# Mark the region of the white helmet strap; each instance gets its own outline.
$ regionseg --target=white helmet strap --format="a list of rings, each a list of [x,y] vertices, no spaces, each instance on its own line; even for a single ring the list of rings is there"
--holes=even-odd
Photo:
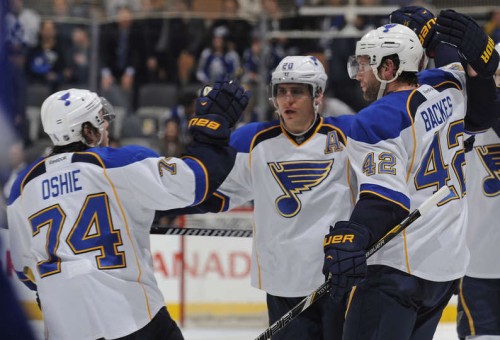
[[[377,66],[373,65],[372,64],[372,69],[376,79],[381,83],[377,96],[377,99],[380,99],[384,94],[388,83],[391,83],[395,81],[399,76],[402,72],[403,70],[400,68],[397,70],[395,75],[392,79],[388,80],[383,80],[380,78]]]

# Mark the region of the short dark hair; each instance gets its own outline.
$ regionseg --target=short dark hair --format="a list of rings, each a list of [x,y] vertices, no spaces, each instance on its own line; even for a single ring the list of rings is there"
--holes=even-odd
[[[417,72],[413,72],[403,71],[398,77],[396,81],[402,83],[404,83],[410,85],[418,85],[418,81]],[[383,65],[386,60],[390,59],[394,64],[397,70],[398,69],[399,69],[400,64],[400,60],[398,55],[397,54],[393,54],[388,56],[383,57],[381,62],[379,68]]]

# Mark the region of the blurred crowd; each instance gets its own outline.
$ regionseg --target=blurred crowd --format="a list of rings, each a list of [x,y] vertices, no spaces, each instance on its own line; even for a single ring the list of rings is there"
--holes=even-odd
[[[260,86],[268,84],[270,73],[285,55],[316,55],[326,67],[329,76],[323,115],[352,114],[364,106],[360,90],[346,73],[346,59],[354,52],[356,40],[365,32],[387,22],[387,15],[370,14],[351,17],[347,14],[304,16],[299,14],[301,6],[344,6],[348,0],[300,0],[290,1],[268,0],[110,0],[99,1],[79,0],[48,0],[44,1],[10,0],[10,9],[5,18],[7,61],[10,65],[8,79],[8,109],[10,122],[20,137],[11,148],[12,163],[2,167],[0,182],[5,185],[17,168],[41,155],[46,145],[39,121],[40,105],[47,96],[54,91],[75,87],[92,89],[109,99],[116,109],[117,118],[111,130],[114,145],[135,143],[148,146],[167,156],[180,156],[188,142],[186,131],[188,119],[193,112],[198,90],[205,84],[213,82],[219,74],[227,74],[239,80],[255,93],[240,123],[272,119],[275,111],[266,101],[264,105],[258,105]],[[500,41],[500,9],[491,11],[484,21],[484,29],[496,42]],[[323,37],[311,38],[269,35],[280,31],[309,31],[334,33]],[[397,0],[359,0],[359,7],[407,5],[410,1]]]

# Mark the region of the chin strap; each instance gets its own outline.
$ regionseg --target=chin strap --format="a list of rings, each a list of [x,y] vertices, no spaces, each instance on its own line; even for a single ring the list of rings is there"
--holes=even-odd
[[[379,76],[378,71],[376,67],[372,66],[373,72],[376,79],[381,83],[377,96],[377,100],[381,98],[385,93],[386,88],[388,84],[394,82],[399,76],[402,72],[402,69],[398,69],[393,79],[387,80],[382,80]]]

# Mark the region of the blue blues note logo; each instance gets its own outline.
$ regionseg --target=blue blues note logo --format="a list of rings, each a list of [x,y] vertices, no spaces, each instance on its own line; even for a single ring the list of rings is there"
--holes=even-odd
[[[70,93],[68,93],[70,92],[66,93],[58,99],[64,101],[65,106],[68,106],[72,103],[67,99],[70,97]]]
[[[500,195],[500,144],[492,144],[490,145],[480,146],[476,147],[476,151],[489,175],[484,177],[482,181],[483,189],[483,193],[488,197],[492,197]]]
[[[396,26],[396,24],[387,24],[383,26],[385,27],[384,28],[383,33],[385,33],[389,32],[390,29]]]
[[[314,65],[318,66],[316,65],[318,65],[318,61],[316,57],[312,56],[311,57],[312,62],[313,60]]]
[[[323,161],[297,161],[277,162],[267,163],[270,171],[284,193],[275,200],[276,208],[280,215],[287,218],[293,217],[299,213],[302,204],[298,196],[301,193],[308,191],[317,186],[327,177],[331,170],[334,160],[327,160]]]

